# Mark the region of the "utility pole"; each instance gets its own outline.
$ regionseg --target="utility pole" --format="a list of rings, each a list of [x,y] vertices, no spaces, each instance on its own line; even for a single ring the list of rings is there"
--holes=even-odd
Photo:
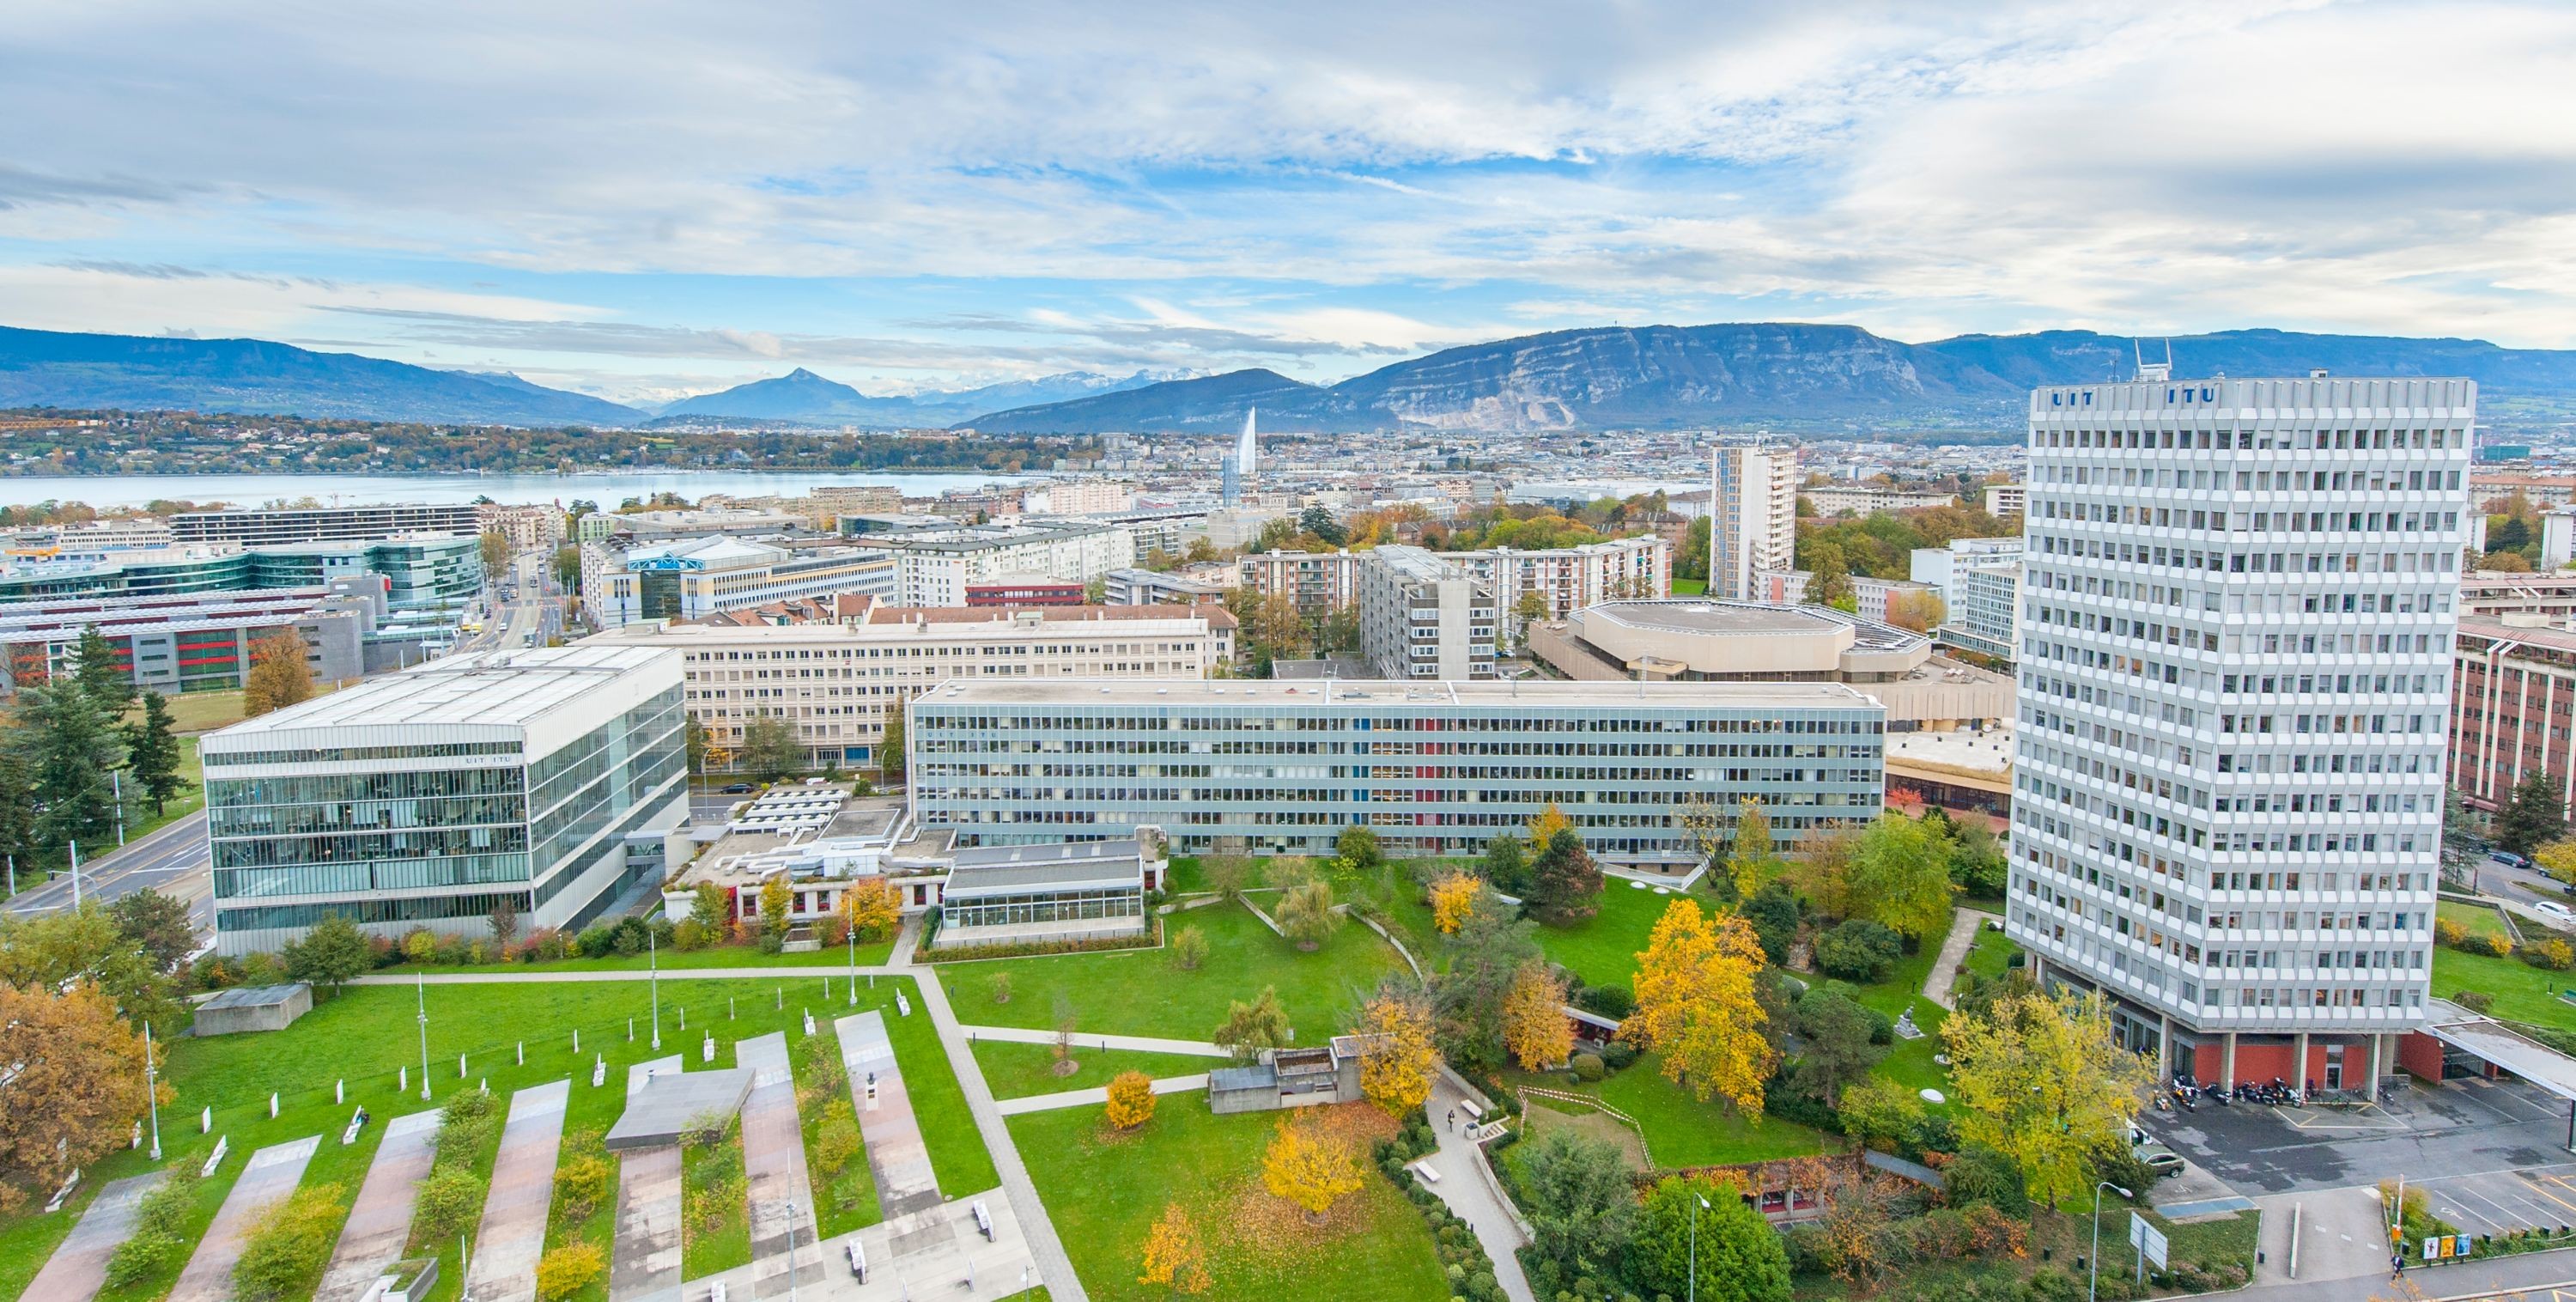
[[[76,841],[68,842],[73,891],[73,909],[77,913],[82,901],[81,894],[79,849]]]
[[[1695,1302],[1697,1274],[1696,1269],[1696,1228],[1699,1211],[1713,1210],[1705,1197],[1694,1190],[1693,1195],[1695,1203],[1691,1210],[1688,1286],[1688,1302]]]

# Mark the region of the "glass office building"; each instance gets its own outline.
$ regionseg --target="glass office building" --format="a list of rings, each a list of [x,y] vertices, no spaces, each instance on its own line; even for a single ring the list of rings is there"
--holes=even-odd
[[[1775,835],[1790,839],[1818,825],[1875,818],[1882,807],[1884,707],[1842,684],[1503,682],[1268,682],[1077,680],[951,683],[909,703],[911,810],[924,824],[954,827],[960,846],[1129,838],[1142,826],[1161,827],[1181,850],[1328,853],[1342,828],[1365,825],[1406,854],[1476,852],[1500,832],[1520,830],[1552,802],[1581,828],[1592,852],[1615,863],[1678,864],[1698,858],[1681,810],[1696,795],[1726,813],[1748,796],[1762,800]]]
[[[685,822],[682,685],[677,654],[643,649],[567,648],[456,657],[373,681],[223,730],[203,740],[219,953],[271,952],[332,913],[345,914],[371,932],[396,937],[419,925],[448,934],[485,937],[493,910],[507,902],[525,930],[580,927],[660,881],[664,837]]]

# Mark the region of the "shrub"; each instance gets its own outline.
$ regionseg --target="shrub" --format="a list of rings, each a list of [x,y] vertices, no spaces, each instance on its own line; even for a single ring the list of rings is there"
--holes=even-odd
[[[2483,1015],[2489,1013],[2493,1006],[2494,996],[2486,992],[2463,990],[2452,995],[2451,1001],[2472,1012]]]
[[[444,935],[438,938],[435,948],[434,961],[442,965],[462,965],[470,960],[472,946],[462,936]]]
[[[609,1189],[613,1170],[606,1157],[598,1152],[582,1152],[563,1162],[556,1174],[554,1189],[563,1220],[573,1222],[587,1221]],[[575,1143],[596,1146],[598,1139],[595,1133],[575,1138]]]
[[[772,955],[782,953],[785,941],[783,933],[765,932],[758,937],[757,946],[762,953]]]
[[[613,943],[613,935],[608,927],[594,925],[581,931],[575,941],[580,955],[586,958],[606,957],[611,951]]]
[[[1596,1082],[1602,1080],[1607,1073],[1604,1059],[1592,1053],[1577,1053],[1571,1058],[1570,1065],[1574,1075],[1580,1080],[1586,1082]]]
[[[1631,989],[1626,985],[1608,984],[1584,987],[1574,1000],[1578,1007],[1605,1017],[1622,1020],[1634,1011],[1635,1000]]]
[[[673,939],[675,948],[683,952],[690,952],[706,948],[712,943],[710,929],[693,918],[683,920],[675,926]]]
[[[1861,919],[1851,919],[1820,935],[1813,944],[1816,967],[1826,975],[1865,983],[1878,981],[1902,955],[1902,940],[1895,931],[1879,923]]]
[[[187,1234],[188,1222],[195,1201],[198,1176],[196,1167],[182,1163],[141,1200],[126,1239],[117,1245],[107,1267],[106,1283],[120,1289],[181,1261],[192,1240]]]
[[[1912,1090],[1883,1077],[1870,1076],[1845,1088],[1836,1111],[1845,1133],[1867,1144],[1891,1147],[1897,1140],[1911,1136],[1924,1119],[1924,1106]]]
[[[401,950],[406,960],[415,963],[429,963],[435,958],[438,936],[424,927],[415,927],[404,935],[401,942]]]
[[[2509,938],[2499,934],[2471,934],[2463,939],[2457,947],[2463,953],[2492,957],[2507,957],[2513,952],[2513,943]]]
[[[1149,1121],[1155,1110],[1156,1097],[1153,1092],[1151,1079],[1144,1072],[1131,1070],[1120,1073],[1107,1087],[1106,1117],[1111,1125],[1121,1130],[1130,1130]]]
[[[1625,1041],[1614,1041],[1600,1048],[1599,1054],[1606,1068],[1613,1073],[1624,1070],[1637,1060],[1638,1052],[1634,1046]]]
[[[538,1264],[536,1275],[536,1295],[547,1302],[556,1302],[582,1292],[606,1270],[604,1255],[596,1244],[585,1241],[568,1242],[546,1252]]]
[[[610,947],[617,955],[632,956],[643,954],[648,946],[648,930],[639,919],[630,917],[619,920],[610,930]]]
[[[2437,919],[2434,928],[2435,939],[2440,944],[2457,948],[2467,935],[2467,929],[2459,922],[2449,919]]]
[[[2525,948],[2524,960],[2536,967],[2554,971],[2564,971],[2576,965],[2576,949],[2565,939],[2553,937]]]
[[[1210,949],[1202,929],[1193,924],[1182,928],[1173,938],[1170,955],[1171,965],[1180,971],[1197,971],[1203,964]]]
[[[259,1217],[232,1264],[231,1274],[242,1298],[260,1302],[304,1292],[317,1280],[335,1245],[343,1214],[339,1202],[342,1187],[334,1183],[303,1188],[267,1208]]]
[[[815,927],[817,940],[823,949],[840,949],[848,939],[850,930],[848,920],[837,914],[827,914],[818,920]]]

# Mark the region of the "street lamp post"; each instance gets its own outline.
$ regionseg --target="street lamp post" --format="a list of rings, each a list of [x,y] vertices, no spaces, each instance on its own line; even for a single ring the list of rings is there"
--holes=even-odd
[[[77,841],[67,842],[73,890],[73,908],[76,913],[81,903],[80,861]]]
[[[2134,1198],[2130,1190],[2105,1180],[2097,1182],[2094,1191],[2092,1218],[2092,1242],[2091,1255],[2088,1261],[2088,1302],[2095,1302],[2098,1290],[2100,1196],[2105,1187],[2118,1193],[2124,1198]]]
[[[149,1157],[158,1162],[163,1156],[157,1121],[157,1069],[154,1058],[151,1028],[147,1020],[144,1029],[144,1041],[146,1052],[147,1101],[151,1122],[152,1143]]]
[[[432,1096],[431,1077],[426,1042],[425,977],[416,973],[416,1013],[419,1029],[422,1069],[422,1080],[421,1097],[424,1102],[430,1101]]]
[[[1688,1283],[1687,1290],[1689,1302],[1695,1302],[1697,1274],[1696,1269],[1696,1225],[1699,1212],[1703,1210],[1713,1210],[1705,1197],[1693,1191],[1695,1204],[1690,1210],[1690,1237]]]
[[[658,948],[656,934],[648,927],[648,959],[651,969],[653,1032],[651,1048],[657,1052],[661,1047],[658,1013]]]
[[[845,929],[849,958],[848,991],[848,1004],[854,1008],[857,1002],[856,991],[855,952],[855,925]]]

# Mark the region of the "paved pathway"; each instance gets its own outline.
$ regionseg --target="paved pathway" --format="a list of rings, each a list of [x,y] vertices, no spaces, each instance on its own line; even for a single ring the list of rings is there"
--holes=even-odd
[[[1108,1050],[1129,1050],[1230,1059],[1231,1051],[1209,1042],[1149,1037],[1079,1033],[1074,1036],[1075,1046]],[[996,1041],[1053,1045],[1058,1033],[1052,1030],[990,1026],[958,1026],[966,1041]]]
[[[477,1302],[529,1302],[534,1296],[535,1269],[542,1254],[569,1090],[568,1079],[519,1090],[512,1098],[466,1281]]]
[[[990,1193],[930,1206],[824,1242],[822,1255],[828,1264],[817,1281],[799,1284],[798,1302],[930,1302],[940,1299],[970,1300],[1009,1297],[1041,1281],[1010,1201]],[[714,1283],[723,1282],[731,1299],[747,1298],[753,1267],[741,1267],[689,1282],[689,1302],[693,1302]],[[864,1285],[849,1270],[849,1245],[858,1244],[870,1269]],[[973,1205],[983,1202],[994,1227],[989,1242],[973,1218]],[[1063,1290],[1050,1288],[1054,1298],[1070,1296]]]
[[[576,970],[564,971],[540,971],[376,974],[351,978],[348,984],[355,986],[374,985],[413,986],[417,981],[432,985],[461,985],[507,983],[650,982],[657,974],[647,970],[619,971]],[[849,968],[817,965],[800,967],[723,968],[715,967],[675,967],[667,969],[675,980],[729,980],[808,981],[818,983],[824,978],[843,978]],[[856,969],[858,976],[916,976],[913,970],[863,965]]]
[[[2226,1295],[2227,1302],[2370,1302],[2393,1298],[2420,1298],[2443,1302],[2465,1302],[2469,1299],[2550,1301],[2564,1293],[2576,1293],[2576,1263],[2569,1249],[2475,1260],[2439,1266],[2409,1266],[2402,1285],[2389,1282],[2383,1257],[2377,1270],[2368,1275],[2250,1288]]]
[[[619,1153],[619,1185],[609,1280],[611,1302],[677,1302],[681,1299],[683,1191],[681,1153],[676,1144]],[[629,1065],[626,1093],[631,1101],[653,1074],[678,1073],[684,1066],[683,1056],[671,1055]]]
[[[267,1206],[293,1193],[320,1142],[319,1135],[261,1149],[251,1155],[168,1297],[168,1302],[228,1302],[234,1295],[231,1269],[256,1218]]]
[[[1465,1094],[1445,1076],[1436,1077],[1426,1108],[1441,1147],[1415,1164],[1428,1167],[1441,1178],[1423,1182],[1472,1229],[1493,1264],[1497,1280],[1510,1302],[1534,1302],[1534,1297],[1515,1252],[1529,1241],[1520,1219],[1493,1178],[1482,1152],[1465,1136]],[[1454,1112],[1460,1117],[1457,1125],[1446,1124],[1445,1118]]]
[[[785,1296],[794,1284],[819,1282],[822,1266],[794,1083],[784,1032],[774,1032],[735,1043],[736,1065],[756,1073],[742,1112],[742,1138],[748,1182],[749,1228],[753,1257],[751,1297]]]
[[[133,1226],[141,1199],[164,1178],[166,1172],[154,1172],[110,1182],[99,1190],[75,1226],[28,1285],[23,1297],[58,1302],[89,1302],[104,1285],[109,1259]]]
[[[367,1295],[386,1267],[402,1256],[413,1216],[418,1184],[430,1170],[442,1114],[433,1110],[409,1114],[385,1123],[384,1133],[315,1294],[315,1302],[356,1302]]]
[[[870,1010],[837,1020],[835,1026],[862,1136],[863,1147],[878,1194],[881,1212],[888,1220],[944,1202],[880,1010]]]
[[[999,1173],[1012,1212],[1025,1235],[1039,1276],[1054,1302],[1088,1302],[1088,1297],[1040,1200],[1003,1117],[999,1111],[935,972],[923,971],[918,984],[925,1010],[932,1018],[980,1132]]]
[[[1957,968],[1974,944],[1979,930],[1992,915],[1962,907],[1955,910],[1952,925],[1931,970],[1927,975],[1923,992],[1924,997],[1946,1010],[1953,1008],[1951,994],[1955,981]]]
[[[1104,1106],[1107,1101],[1107,1087],[1093,1087],[997,1101],[996,1108],[1004,1116],[1084,1106]],[[1161,1095],[1205,1090],[1209,1078],[1204,1074],[1191,1075],[1153,1079],[1151,1083],[1153,1095]]]

